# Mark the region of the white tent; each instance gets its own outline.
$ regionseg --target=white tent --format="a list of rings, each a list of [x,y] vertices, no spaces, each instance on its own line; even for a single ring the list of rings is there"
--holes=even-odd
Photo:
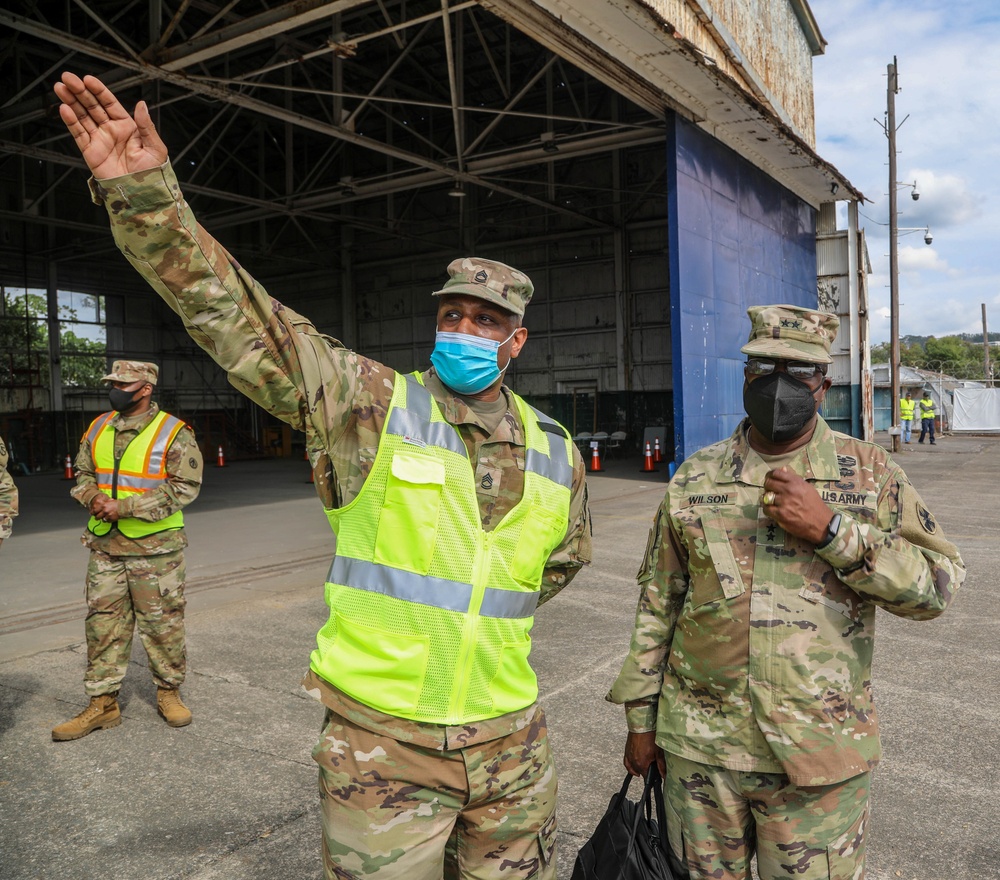
[[[952,431],[957,432],[1000,433],[1000,388],[966,387],[954,389],[953,397]]]

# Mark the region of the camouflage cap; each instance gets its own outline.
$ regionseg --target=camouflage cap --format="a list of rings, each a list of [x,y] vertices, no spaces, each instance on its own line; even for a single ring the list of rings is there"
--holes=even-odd
[[[839,327],[839,318],[833,314],[791,305],[751,306],[747,311],[751,321],[751,332],[747,343],[741,348],[741,352],[747,355],[827,364],[832,362],[831,348]]]
[[[525,308],[533,294],[533,284],[524,273],[497,261],[471,257],[455,259],[448,266],[449,279],[442,289],[433,292],[433,296],[448,295],[469,295],[486,300],[504,309],[520,316],[524,316]]]
[[[108,375],[103,376],[101,381],[108,382],[121,382],[130,384],[139,381],[147,382],[155,386],[158,378],[158,366],[154,363],[125,360],[115,360],[112,369]]]

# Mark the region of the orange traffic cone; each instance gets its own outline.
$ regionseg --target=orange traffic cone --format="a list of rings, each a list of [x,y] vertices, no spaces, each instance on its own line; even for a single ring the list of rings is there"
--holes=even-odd
[[[657,469],[654,464],[653,455],[650,444],[647,440],[645,445],[644,462],[640,472],[655,472]]]
[[[68,453],[64,461],[64,480],[73,480],[75,479],[71,457]]]
[[[661,453],[660,442],[658,437],[656,437],[655,440],[653,456],[654,463],[658,463],[662,462],[663,458]]]
[[[592,440],[591,445],[592,452],[589,470],[591,472],[600,472],[603,470],[601,464],[599,453],[598,443]]]
[[[217,458],[216,467],[222,467],[226,466],[225,461],[223,446],[219,444],[217,451]]]

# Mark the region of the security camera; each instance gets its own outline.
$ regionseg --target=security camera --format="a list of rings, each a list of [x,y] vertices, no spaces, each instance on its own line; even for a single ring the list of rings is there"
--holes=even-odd
[[[915,201],[919,200],[920,196],[920,193],[915,182],[912,189],[911,194],[911,198]]]
[[[926,245],[931,245],[933,241],[933,236],[928,229],[925,234],[924,239]]]

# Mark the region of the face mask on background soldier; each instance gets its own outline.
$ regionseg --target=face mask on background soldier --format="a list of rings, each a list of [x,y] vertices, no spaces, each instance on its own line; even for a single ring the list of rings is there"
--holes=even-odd
[[[769,375],[745,383],[743,394],[744,407],[754,427],[769,441],[780,443],[798,437],[818,410],[814,392],[802,382],[791,378],[783,372],[775,372]]]
[[[137,401],[133,399],[135,394],[142,388],[130,391],[114,388],[109,389],[108,395],[111,407],[120,413],[125,414],[136,405]]]

